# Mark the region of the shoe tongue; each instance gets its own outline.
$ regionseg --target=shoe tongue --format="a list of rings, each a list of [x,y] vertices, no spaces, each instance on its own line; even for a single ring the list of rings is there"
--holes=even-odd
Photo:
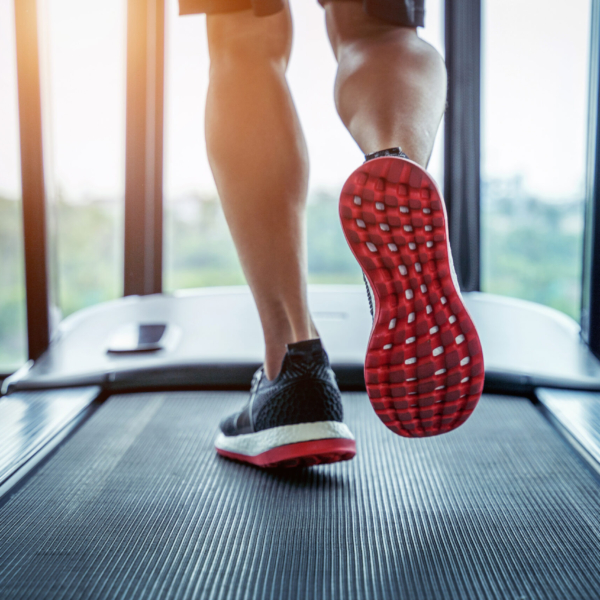
[[[294,358],[308,358],[317,355],[321,355],[323,351],[321,340],[317,338],[317,339],[306,340],[287,345],[288,356],[289,355]]]

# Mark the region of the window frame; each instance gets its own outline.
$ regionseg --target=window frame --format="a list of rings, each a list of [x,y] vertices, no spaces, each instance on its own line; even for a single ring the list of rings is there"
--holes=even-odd
[[[600,359],[600,120],[599,116],[600,102],[600,4],[592,2],[590,44],[589,96],[588,101],[588,130],[585,213],[584,226],[584,240],[582,276],[581,333],[583,339],[596,357]]]
[[[163,144],[165,0],[128,0],[127,39],[126,162],[124,273],[124,295],[162,292],[163,242]],[[448,107],[445,117],[444,189],[448,212],[450,237],[458,279],[464,291],[480,291],[480,244],[481,46],[481,0],[445,0],[445,45],[448,76]],[[14,0],[15,12],[25,258],[25,272],[29,358],[35,360],[45,351],[50,341],[46,207],[44,181],[39,61],[36,0]],[[597,150],[600,138],[600,120],[597,115],[600,104],[600,6],[592,3],[587,187],[582,292],[582,337],[600,359],[600,154]]]

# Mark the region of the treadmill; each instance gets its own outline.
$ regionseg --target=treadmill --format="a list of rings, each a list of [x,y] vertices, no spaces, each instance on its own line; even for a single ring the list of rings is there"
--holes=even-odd
[[[15,1],[22,163],[29,362],[3,381],[0,402],[0,598],[401,599],[600,599],[600,161],[598,112],[600,92],[600,4],[593,3],[588,204],[586,222],[582,323],[541,305],[479,292],[478,203],[479,127],[461,120],[461,111],[479,114],[479,79],[459,75],[478,72],[480,1],[446,1],[446,44],[451,86],[446,124],[446,157],[462,157],[446,161],[446,194],[457,269],[467,305],[480,333],[486,361],[485,393],[472,417],[456,431],[433,438],[408,440],[387,432],[366,399],[362,367],[371,321],[362,286],[312,286],[308,298],[342,390],[347,423],[357,437],[357,457],[352,461],[296,470],[261,470],[218,457],[212,447],[220,419],[244,403],[252,374],[262,360],[261,326],[247,287],[190,290],[169,295],[161,293],[162,195],[162,55],[164,3],[129,0],[129,44],[143,28],[142,48],[128,52],[125,255],[125,297],[71,314],[50,336],[35,0]]]

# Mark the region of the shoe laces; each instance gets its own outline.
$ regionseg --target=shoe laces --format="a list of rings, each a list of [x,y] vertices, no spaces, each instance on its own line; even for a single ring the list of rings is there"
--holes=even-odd
[[[365,285],[368,300],[370,313],[372,318],[373,320],[374,318],[374,305],[370,287],[367,280],[367,279],[363,272],[363,278]]]

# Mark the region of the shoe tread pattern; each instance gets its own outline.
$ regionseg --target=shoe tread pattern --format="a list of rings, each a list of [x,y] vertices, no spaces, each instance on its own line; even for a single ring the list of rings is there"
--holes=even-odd
[[[352,174],[344,186],[340,200],[340,218],[346,239],[374,291],[376,307],[365,363],[365,379],[368,395],[377,414],[389,429],[404,437],[425,437],[447,432],[464,423],[475,407],[483,390],[484,370],[482,350],[477,332],[451,277],[448,252],[446,216],[441,196],[430,176],[417,163],[399,158],[377,158],[364,164]]]

